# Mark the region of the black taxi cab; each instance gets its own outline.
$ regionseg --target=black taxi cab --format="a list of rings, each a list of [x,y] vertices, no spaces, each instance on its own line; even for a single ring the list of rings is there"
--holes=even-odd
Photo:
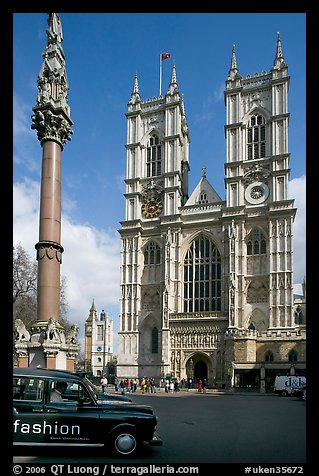
[[[94,388],[83,372],[71,372],[60,370],[33,368],[15,368],[13,374],[13,445],[22,446],[26,445],[53,446],[103,447],[117,456],[133,456],[144,442],[158,446],[162,445],[162,441],[156,433],[157,418],[151,406],[136,404],[132,402],[106,398],[100,399]]]

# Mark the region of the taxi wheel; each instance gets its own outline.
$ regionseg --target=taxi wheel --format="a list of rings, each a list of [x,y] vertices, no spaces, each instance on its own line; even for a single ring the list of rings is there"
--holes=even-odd
[[[139,442],[134,431],[130,429],[122,429],[113,433],[111,437],[112,439],[112,447],[115,453],[115,454],[119,455],[123,457],[127,456],[131,456],[135,454],[139,446]]]

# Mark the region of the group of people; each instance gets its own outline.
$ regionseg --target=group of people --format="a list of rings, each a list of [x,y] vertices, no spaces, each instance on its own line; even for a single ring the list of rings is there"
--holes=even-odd
[[[165,382],[165,392],[168,393],[172,392],[176,392],[180,391],[180,389],[179,384],[177,380],[172,380],[166,379]]]
[[[167,393],[172,392],[176,392],[180,391],[181,388],[184,388],[188,389],[197,388],[197,389],[199,393],[205,393],[206,391],[207,385],[207,381],[205,378],[201,379],[197,379],[193,381],[191,378],[187,380],[183,378],[179,383],[177,379],[166,379],[164,385],[166,394]]]
[[[149,378],[143,377],[142,379],[130,378],[132,379],[125,378],[121,379],[119,385],[116,378],[115,383],[115,391],[117,392],[120,386],[122,396],[126,393],[132,393],[136,392],[139,387],[142,393],[148,392],[155,393],[156,391],[155,378]]]
[[[122,396],[126,393],[135,393],[139,387],[142,393],[147,392],[156,393],[156,384],[154,378],[148,378],[144,376],[142,379],[132,378],[123,378],[119,381],[115,376],[114,385],[116,393],[120,389]],[[164,387],[166,393],[177,392],[182,388],[193,389],[193,388],[197,389],[199,393],[206,393],[207,381],[205,378],[201,379],[201,378],[193,380],[191,378],[187,380],[183,378],[179,383],[177,379],[162,378],[160,382],[160,387]],[[101,380],[102,393],[105,393],[108,381],[104,373]]]

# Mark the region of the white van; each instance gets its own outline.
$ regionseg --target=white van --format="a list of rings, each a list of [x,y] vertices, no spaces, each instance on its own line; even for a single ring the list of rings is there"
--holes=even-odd
[[[306,377],[302,376],[293,376],[289,375],[291,376],[276,376],[274,386],[274,392],[279,394],[283,396],[286,396],[291,394],[292,388],[296,388],[301,386],[305,384],[306,382]]]

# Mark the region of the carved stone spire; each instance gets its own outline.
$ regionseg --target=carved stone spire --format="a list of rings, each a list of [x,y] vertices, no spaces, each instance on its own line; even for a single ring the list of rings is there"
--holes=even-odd
[[[287,66],[284,59],[281,42],[280,34],[278,31],[277,36],[277,43],[276,54],[275,56],[273,69],[280,69]]]
[[[96,321],[97,317],[97,312],[94,299],[93,299],[91,307],[89,311],[89,315],[87,319],[87,321],[92,321],[94,318]]]
[[[168,89],[167,94],[174,95],[172,94],[177,94],[179,93],[178,82],[177,84],[176,67],[175,63],[174,61],[172,68],[172,74],[170,84]]]
[[[181,119],[182,129],[185,134],[186,136],[187,134],[189,141],[190,139],[189,129],[188,127],[186,115],[185,109],[184,98],[184,94],[182,94],[181,103]]]
[[[47,46],[51,43],[59,43],[61,44],[63,40],[62,27],[61,22],[59,16],[55,13],[48,13],[48,22],[49,28],[50,29],[46,30],[47,34]]]
[[[231,64],[231,68],[229,69],[234,70],[236,69],[237,71],[237,62],[236,58],[235,45],[233,45],[232,52]]]
[[[43,58],[42,66],[39,73],[37,82],[38,88],[37,103],[33,110],[35,114],[32,117],[33,123],[30,128],[37,130],[37,135],[40,142],[47,140],[52,140],[59,143],[62,148],[65,143],[71,139],[70,135],[73,134],[71,127],[73,123],[70,117],[70,108],[68,102],[68,83],[65,64],[65,58],[62,46],[63,37],[61,21],[57,13],[48,13],[48,19],[47,40],[45,49],[42,54]]]
[[[134,104],[141,101],[139,89],[138,78],[137,71],[135,74],[134,80],[134,84],[133,91],[130,98],[129,104]]]
[[[239,73],[237,65],[236,53],[235,49],[235,45],[233,45],[232,50],[231,64],[230,69],[228,75],[228,79],[233,80],[237,78],[241,78],[241,76]]]

